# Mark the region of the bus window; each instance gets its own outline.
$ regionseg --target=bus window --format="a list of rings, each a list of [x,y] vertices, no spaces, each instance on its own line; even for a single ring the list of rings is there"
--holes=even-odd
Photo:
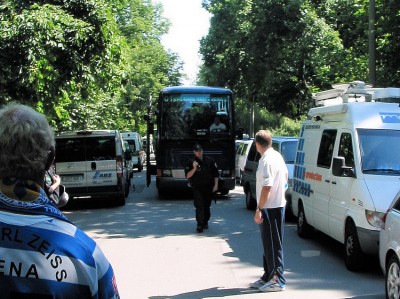
[[[218,118],[221,126],[225,130],[212,130],[212,133],[225,134],[232,135],[231,129],[232,127],[230,114],[231,96],[229,95],[195,94],[166,94],[162,101],[162,112],[161,136],[170,139],[186,139],[196,137],[205,137],[210,135],[210,128],[216,118]]]

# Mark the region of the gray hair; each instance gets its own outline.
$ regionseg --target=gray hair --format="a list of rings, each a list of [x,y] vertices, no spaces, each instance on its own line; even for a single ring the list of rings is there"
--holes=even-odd
[[[43,177],[50,149],[55,147],[54,134],[44,115],[36,111],[32,108],[18,103],[11,103],[0,109],[0,178],[8,177],[15,178],[28,179],[40,183]]]
[[[257,132],[255,136],[255,140],[261,147],[265,148],[269,148],[272,144],[272,133],[268,130],[261,130]]]

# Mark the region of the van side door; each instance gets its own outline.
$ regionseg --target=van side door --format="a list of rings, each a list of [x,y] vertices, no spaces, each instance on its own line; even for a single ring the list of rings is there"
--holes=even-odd
[[[332,174],[330,185],[330,193],[331,197],[329,209],[329,219],[330,235],[338,241],[344,242],[344,220],[346,216],[347,210],[353,208],[350,204],[350,196],[354,180],[353,176],[344,174],[343,176],[333,176]],[[355,172],[355,160],[353,146],[353,138],[350,130],[343,130],[340,134],[338,146],[334,153],[334,157],[339,156],[345,158],[345,166],[353,168],[353,175]]]
[[[317,166],[314,173],[307,174],[315,180],[314,187],[314,199],[312,205],[314,224],[316,228],[328,234],[329,232],[329,221],[328,217],[329,211],[330,191],[331,183],[331,167],[337,132],[337,129],[327,129],[323,131],[319,148],[317,160]]]

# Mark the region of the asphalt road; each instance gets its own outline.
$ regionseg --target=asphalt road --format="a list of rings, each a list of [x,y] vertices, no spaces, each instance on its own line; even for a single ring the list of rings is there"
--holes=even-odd
[[[167,200],[158,200],[154,181],[148,189],[145,184],[145,171],[134,173],[135,192],[131,191],[124,207],[113,207],[103,202],[75,203],[64,211],[68,218],[74,222],[97,241],[114,267],[121,298],[156,299],[166,298],[179,299],[218,298],[321,298],[325,299],[334,298],[384,299],[384,278],[379,268],[377,259],[371,258],[365,261],[367,266],[365,271],[354,273],[346,270],[342,256],[342,245],[317,232],[312,240],[303,240],[297,236],[296,225],[293,220],[287,220],[285,228],[284,246],[287,286],[285,292],[271,293],[260,293],[248,288],[248,284],[258,279],[262,272],[262,253],[258,227],[253,221],[253,212],[245,209],[243,189],[239,186],[227,197],[218,199],[217,204],[212,205],[212,219],[209,229],[202,234],[196,233],[195,228],[194,208],[191,200],[180,195]]]

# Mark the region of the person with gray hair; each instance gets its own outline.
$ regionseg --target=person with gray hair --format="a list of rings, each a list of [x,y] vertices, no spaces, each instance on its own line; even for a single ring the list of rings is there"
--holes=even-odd
[[[1,298],[119,298],[112,267],[96,243],[82,231],[70,222],[47,196],[44,190],[44,176],[53,161],[55,153],[54,134],[44,115],[27,106],[16,103],[11,103],[0,109],[0,257],[0,282]]]
[[[272,148],[272,135],[270,131],[266,130],[260,130],[255,137],[256,147],[261,156],[256,174],[256,183],[257,209],[254,216],[254,221],[259,225],[263,247],[263,263],[264,273],[259,280],[250,284],[250,288],[255,288],[262,292],[283,291],[286,285],[286,281],[284,274],[283,247],[282,247],[284,228],[284,220],[286,200],[285,196],[285,192],[287,188],[288,172],[287,167],[281,154]]]

